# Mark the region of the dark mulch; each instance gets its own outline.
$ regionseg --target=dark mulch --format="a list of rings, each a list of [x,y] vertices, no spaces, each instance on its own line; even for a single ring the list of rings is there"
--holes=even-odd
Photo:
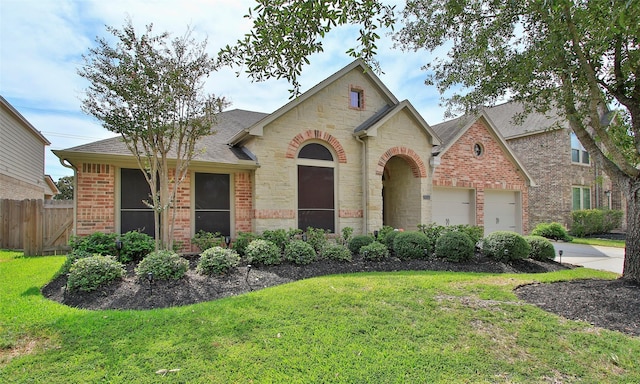
[[[478,255],[471,261],[464,263],[452,263],[441,260],[402,260],[394,258],[378,262],[365,261],[357,257],[349,263],[325,260],[302,266],[286,263],[275,266],[241,266],[227,276],[201,276],[195,272],[196,257],[190,258],[191,267],[184,278],[174,281],[149,281],[136,279],[132,265],[127,266],[127,276],[122,280],[88,293],[66,291],[66,275],[60,276],[42,289],[43,295],[51,299],[73,307],[98,310],[105,309],[146,309],[178,306],[213,300],[315,276],[360,272],[416,270],[493,273],[542,273],[571,268],[574,266],[549,261],[545,262],[526,260],[509,263],[497,262]],[[620,280],[613,281],[588,280],[576,282],[529,285],[517,288],[516,292],[522,299],[569,319],[585,320],[597,326],[620,331],[634,335],[640,335],[640,287]]]

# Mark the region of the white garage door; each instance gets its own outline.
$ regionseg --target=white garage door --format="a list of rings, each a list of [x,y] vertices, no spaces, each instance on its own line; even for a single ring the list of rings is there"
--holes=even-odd
[[[432,199],[432,221],[440,225],[458,225],[460,224],[475,225],[475,191],[471,189],[457,188],[434,188]]]
[[[510,231],[522,233],[522,212],[520,198],[520,193],[516,191],[490,190],[485,190],[484,219],[484,235],[497,231]]]

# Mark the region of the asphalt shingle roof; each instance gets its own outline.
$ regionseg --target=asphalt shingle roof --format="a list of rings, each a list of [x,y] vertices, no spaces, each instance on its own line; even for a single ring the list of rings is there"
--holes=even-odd
[[[199,153],[196,155],[195,160],[223,163],[234,163],[238,160],[252,160],[253,157],[249,151],[243,148],[236,148],[230,147],[227,143],[231,137],[240,131],[249,127],[268,115],[269,114],[251,111],[236,109],[219,113],[217,123],[213,128],[214,134],[201,138],[197,144],[196,149]],[[66,149],[65,151],[74,152],[102,154],[109,155],[132,155],[119,136]]]

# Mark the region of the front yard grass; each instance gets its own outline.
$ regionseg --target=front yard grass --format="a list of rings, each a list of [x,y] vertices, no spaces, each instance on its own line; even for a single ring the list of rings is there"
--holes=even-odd
[[[368,273],[313,278],[221,300],[182,307],[143,311],[93,311],[70,308],[43,298],[38,289],[49,281],[64,261],[64,257],[22,258],[19,254],[0,251],[0,383],[35,382],[60,383],[83,382],[144,383],[169,382],[209,383],[299,383],[322,382],[350,383],[471,382],[501,383],[578,382],[640,382],[640,339],[617,332],[595,328],[587,323],[566,320],[519,300],[512,291],[518,285],[536,281],[547,282],[584,278],[615,278],[615,274],[582,268],[545,274],[517,275],[428,272]]]
[[[625,248],[626,241],[622,240],[603,239],[595,238],[573,238],[571,243],[599,246],[604,246],[620,248]]]

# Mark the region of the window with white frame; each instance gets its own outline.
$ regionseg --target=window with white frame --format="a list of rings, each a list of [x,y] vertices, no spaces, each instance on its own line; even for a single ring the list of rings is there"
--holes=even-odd
[[[590,187],[578,186],[580,187],[572,187],[572,210],[576,210],[591,209],[591,191]]]
[[[573,163],[590,164],[590,158],[588,153],[582,145],[573,131],[571,135],[572,161]]]

